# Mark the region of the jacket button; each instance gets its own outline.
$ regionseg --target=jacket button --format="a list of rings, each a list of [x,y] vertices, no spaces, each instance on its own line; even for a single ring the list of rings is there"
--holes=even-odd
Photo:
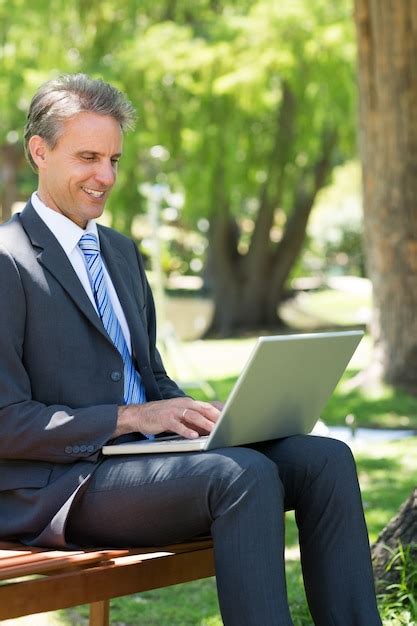
[[[87,446],[85,445],[81,445],[80,448],[80,452],[83,453],[87,452]]]
[[[87,448],[87,452],[94,452],[94,446],[92,445],[88,445]]]
[[[72,446],[66,446],[65,449],[65,453],[70,454],[74,453],[73,452],[73,450]]]
[[[80,451],[80,447],[78,445],[74,445],[72,449],[74,454],[78,454]]]
[[[113,371],[111,374],[111,380],[114,382],[118,382],[120,381],[122,377],[122,373],[119,371]]]

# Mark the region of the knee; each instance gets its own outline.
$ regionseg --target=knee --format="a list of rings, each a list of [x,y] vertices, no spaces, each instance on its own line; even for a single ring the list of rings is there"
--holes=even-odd
[[[266,490],[270,489],[273,491],[283,492],[283,488],[279,476],[277,465],[265,455],[253,449],[236,447],[215,451],[216,458],[216,475],[224,487],[227,484],[238,483],[246,489],[259,488]]]
[[[212,519],[217,519],[226,513],[248,510],[256,511],[256,515],[268,516],[272,510],[273,516],[280,515],[284,509],[284,489],[276,464],[263,454],[252,449],[240,448],[229,448],[215,451],[217,459],[215,472],[211,486],[209,501]]]
[[[321,479],[327,480],[334,484],[356,484],[357,480],[356,467],[355,461],[349,446],[343,442],[332,438],[321,438],[311,437],[311,439],[318,439],[315,443],[317,458],[316,471],[321,477]]]
[[[282,475],[292,482],[300,480],[309,485],[317,479],[328,479],[332,482],[349,477],[349,481],[356,473],[356,467],[350,448],[344,443],[335,439],[324,437],[305,435],[307,436],[295,436],[283,441],[283,445],[279,450],[278,465],[283,462],[281,469]]]
[[[342,441],[328,437],[310,437],[317,440],[317,447],[322,455],[325,457],[329,465],[342,466],[355,466],[354,458],[350,448],[347,444]]]

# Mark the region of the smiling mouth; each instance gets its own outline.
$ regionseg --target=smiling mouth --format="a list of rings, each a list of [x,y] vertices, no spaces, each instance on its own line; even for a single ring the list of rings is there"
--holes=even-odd
[[[106,192],[104,191],[99,191],[92,189],[84,187],[81,188],[90,196],[96,199],[102,199],[104,196]]]

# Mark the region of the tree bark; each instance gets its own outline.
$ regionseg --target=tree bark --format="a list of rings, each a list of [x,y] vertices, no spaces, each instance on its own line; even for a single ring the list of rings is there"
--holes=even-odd
[[[417,486],[410,496],[402,506],[397,514],[387,525],[383,530],[372,547],[372,557],[374,570],[378,591],[383,592],[390,585],[399,581],[399,573],[394,563],[389,569],[388,567],[400,545],[404,547],[409,546],[413,555],[417,556]]]
[[[355,15],[358,37],[360,112],[360,147],[363,169],[365,250],[368,275],[372,281],[374,297],[374,308],[372,331],[375,343],[375,358],[381,362],[382,376],[390,382],[417,395],[417,138],[417,0],[389,0],[382,2],[371,0],[355,0]]]

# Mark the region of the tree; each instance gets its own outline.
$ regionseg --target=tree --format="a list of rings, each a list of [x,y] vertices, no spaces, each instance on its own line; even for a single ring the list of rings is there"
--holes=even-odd
[[[333,3],[328,0],[283,0],[279,4],[264,0],[198,0],[192,3],[127,1],[119,6],[109,0],[74,1],[40,0],[33,10],[27,0],[9,0],[2,48],[6,71],[0,78],[1,108],[0,142],[8,151],[11,138],[21,155],[24,114],[30,95],[42,81],[61,71],[84,71],[109,81],[128,93],[138,111],[138,130],[126,139],[119,180],[108,205],[115,226],[129,234],[136,214],[143,212],[145,201],[139,191],[142,182],[165,182],[186,195],[182,222],[195,227],[203,217],[209,222],[208,277],[215,303],[213,330],[224,335],[245,329],[277,325],[277,306],[284,293],[285,284],[303,244],[306,225],[318,190],[325,184],[334,165],[351,156],[354,150],[354,49],[349,0]],[[171,157],[156,170],[151,148],[160,143]],[[12,182],[21,174],[16,160]],[[8,198],[17,193],[10,183]],[[31,187],[19,185],[19,193]]]
[[[413,393],[417,393],[417,185],[417,75],[415,68],[417,49],[417,0],[398,0],[394,3],[365,0],[355,0],[355,15],[358,37],[359,63],[360,143],[363,168],[365,246],[368,274],[371,279],[374,293],[374,315],[372,330],[375,343],[375,362],[386,380]],[[381,590],[398,579],[398,573],[394,567],[388,573],[385,569],[399,545],[409,545],[414,555],[417,542],[417,493],[415,489],[399,512],[382,532],[373,548],[375,570]]]
[[[387,381],[416,394],[417,390],[417,125],[417,75],[414,62],[417,57],[417,0],[399,0],[395,2],[373,2],[369,0],[355,0],[355,14],[358,36],[359,61],[360,143],[363,168],[365,247],[368,274],[372,282],[374,297],[374,312],[372,330],[375,343],[375,360],[381,367],[383,376]]]
[[[204,21],[177,24],[166,22],[149,25],[129,52],[128,81],[152,96],[139,103],[142,135],[154,125],[172,157],[165,171],[168,178],[179,175],[186,193],[185,217],[191,222],[205,215],[210,221],[208,263],[209,280],[215,304],[212,331],[225,335],[249,329],[277,326],[277,307],[283,296],[286,281],[303,244],[307,222],[317,193],[327,180],[334,165],[353,152],[353,46],[348,4],[343,3],[336,9],[329,3],[316,0],[312,2],[283,2],[276,6],[260,0],[248,10],[209,15]]]

